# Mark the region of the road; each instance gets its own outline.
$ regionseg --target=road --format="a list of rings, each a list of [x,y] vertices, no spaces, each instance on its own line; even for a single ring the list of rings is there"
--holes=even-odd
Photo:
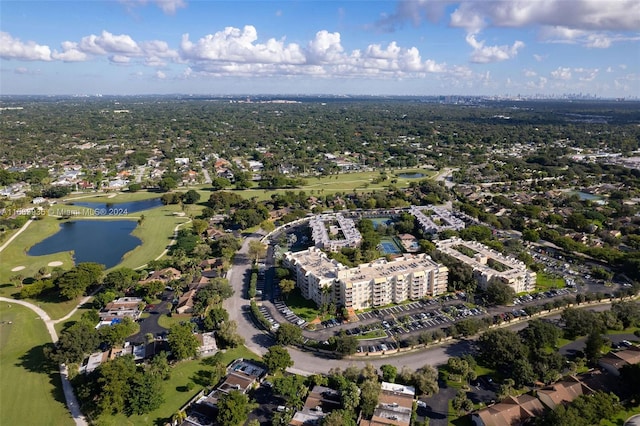
[[[227,274],[227,278],[234,291],[233,296],[223,302],[223,305],[229,314],[229,318],[238,324],[238,332],[245,340],[245,346],[253,352],[261,356],[266,353],[267,347],[273,345],[273,340],[271,336],[257,329],[252,320],[250,309],[250,302],[244,297],[246,293],[245,286],[251,271],[251,262],[247,255],[250,241],[259,241],[262,236],[261,234],[252,234],[245,238],[241,248],[236,253],[233,260],[232,266]]]
[[[66,316],[57,320],[52,320],[46,312],[37,306],[28,302],[2,297],[0,297],[0,301],[12,304],[18,304],[26,307],[37,313],[44,322],[53,342],[56,343],[58,338],[54,325],[67,319],[73,315],[77,310],[81,306],[87,302],[91,296],[87,296],[81,300],[79,304]],[[68,373],[66,365],[60,364],[59,368],[63,390],[68,408],[72,416],[74,421],[77,426],[88,426],[88,423],[80,410],[80,406],[75,395],[72,387],[68,379]]]

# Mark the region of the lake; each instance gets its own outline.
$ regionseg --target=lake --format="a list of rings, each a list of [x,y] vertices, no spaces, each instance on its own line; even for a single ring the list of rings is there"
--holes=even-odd
[[[120,203],[86,202],[75,202],[68,203],[75,206],[85,207],[94,211],[96,216],[102,216],[106,215],[113,216],[121,216],[158,207],[163,205],[160,198],[153,198],[151,199]]]
[[[133,220],[76,220],[62,222],[60,230],[55,234],[32,246],[26,254],[36,256],[52,254],[60,252],[73,251],[75,263],[88,262],[95,262],[103,264],[108,268],[118,265],[125,254],[141,244],[141,240],[130,234],[137,227],[137,221]]]
[[[400,178],[409,179],[416,179],[425,177],[427,176],[423,173],[419,173],[415,172],[417,173],[402,173],[398,174],[399,179]]]

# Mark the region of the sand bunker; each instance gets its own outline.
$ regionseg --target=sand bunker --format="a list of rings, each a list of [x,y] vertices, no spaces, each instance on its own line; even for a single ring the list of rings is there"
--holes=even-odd
[[[17,266],[13,268],[12,267],[11,272],[16,272],[24,270],[27,267],[23,266]]]
[[[59,266],[63,265],[63,262],[59,261],[53,261],[48,263],[48,266],[53,267]]]

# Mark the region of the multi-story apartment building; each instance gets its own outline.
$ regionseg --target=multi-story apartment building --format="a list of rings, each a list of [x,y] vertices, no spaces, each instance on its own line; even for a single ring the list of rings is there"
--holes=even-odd
[[[342,214],[318,215],[310,219],[309,223],[312,233],[312,238],[316,247],[333,251],[337,251],[344,247],[357,247],[360,243],[362,239],[360,232],[357,229],[353,220],[345,217]],[[332,221],[337,222],[337,226],[335,225],[330,226],[332,237],[330,235],[325,222]],[[340,232],[343,238],[335,238]]]
[[[527,269],[526,265],[522,262],[516,259],[504,255],[480,243],[473,241],[467,241],[457,238],[452,238],[447,240],[437,242],[436,248],[441,251],[472,267],[479,287],[484,290],[492,279],[500,279],[514,289],[516,293],[534,291],[536,283],[536,273]]]
[[[301,289],[303,297],[314,300],[317,304],[333,302],[340,306],[357,310],[413,300],[436,295],[446,292],[447,287],[448,271],[446,267],[435,262],[428,255],[406,255],[390,261],[383,259],[349,268],[329,258],[317,248],[311,248],[305,251],[297,253],[287,253],[284,263],[296,272],[297,286]]]

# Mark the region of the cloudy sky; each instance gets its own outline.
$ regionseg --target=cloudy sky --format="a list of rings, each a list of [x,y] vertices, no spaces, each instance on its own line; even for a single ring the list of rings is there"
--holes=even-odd
[[[390,1],[354,0],[224,1],[164,0],[58,1],[2,0],[0,11],[0,94],[342,94],[365,95],[555,95],[579,93],[610,97],[640,97],[640,0],[410,0]]]

